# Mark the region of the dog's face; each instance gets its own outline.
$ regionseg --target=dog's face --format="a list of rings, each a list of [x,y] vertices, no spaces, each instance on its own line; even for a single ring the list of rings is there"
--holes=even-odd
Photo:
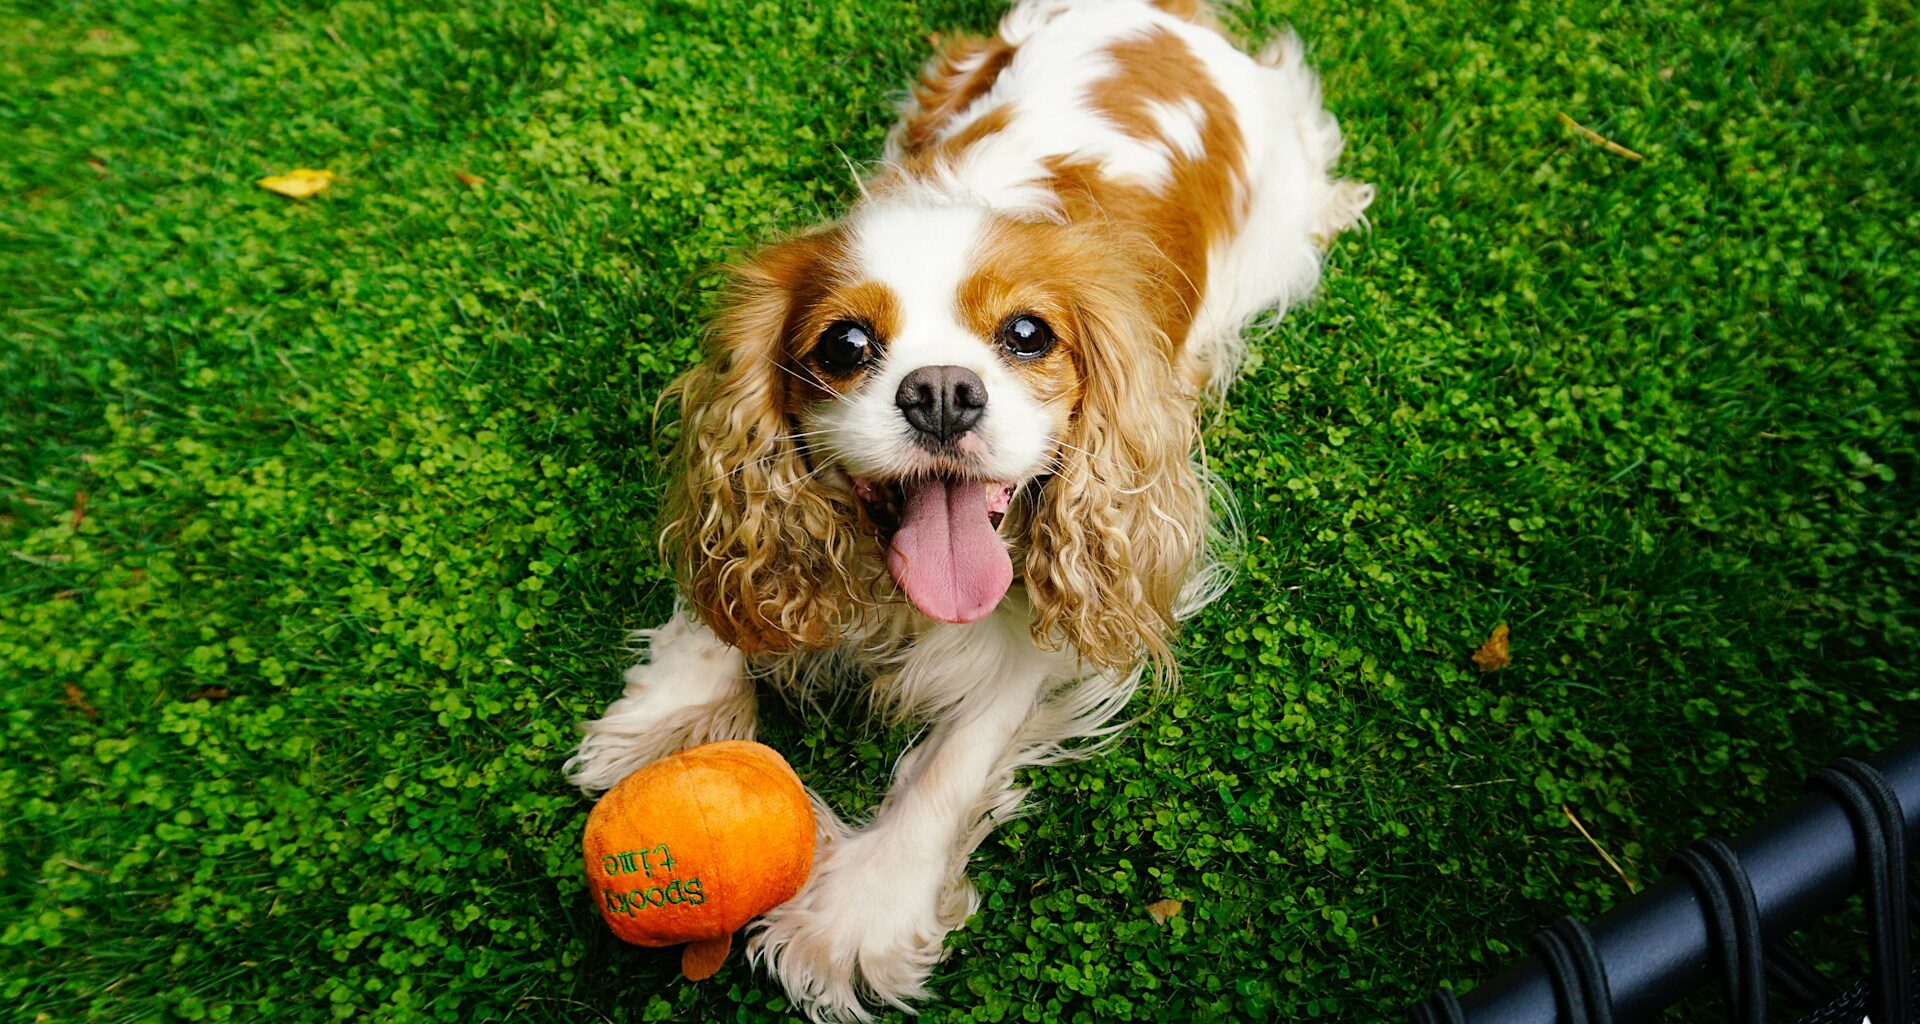
[[[789,341],[789,358],[803,373],[790,389],[806,447],[815,465],[845,474],[870,528],[886,551],[889,573],[915,606],[932,618],[952,622],[976,621],[996,608],[1012,580],[1011,557],[999,533],[1014,495],[1052,468],[1080,398],[1074,299],[1064,282],[1038,268],[1057,264],[1061,254],[1025,251],[1049,236],[994,222],[976,208],[881,207],[851,221],[826,290],[806,308]]]
[[[1142,311],[1127,242],[1084,228],[999,218],[978,207],[878,202],[835,226],[776,245],[739,271],[706,364],[689,378],[668,538],[695,606],[722,637],[749,650],[818,646],[840,639],[863,604],[890,597],[876,570],[883,565],[901,594],[929,619],[969,623],[994,611],[1014,581],[1017,554],[1035,607],[1034,634],[1045,643],[1069,642],[1096,663],[1128,664],[1163,641],[1178,588],[1198,548],[1205,500],[1188,461],[1192,444],[1190,397],[1174,371],[1171,347]]]
[[[972,208],[881,208],[846,225],[842,252],[828,262],[831,276],[826,291],[807,306],[790,338],[789,358],[812,380],[796,382],[799,414],[814,449],[858,479],[896,481],[930,477],[953,477],[1005,483],[1024,482],[1040,472],[1062,436],[1079,398],[1072,296],[1065,283],[1043,269],[1063,254],[1021,250],[1048,237],[1015,224],[994,224]]]

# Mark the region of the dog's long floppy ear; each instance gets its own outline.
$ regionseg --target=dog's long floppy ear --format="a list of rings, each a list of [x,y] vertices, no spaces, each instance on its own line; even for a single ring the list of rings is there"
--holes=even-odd
[[[1081,398],[1058,457],[1058,469],[1044,487],[1031,524],[1025,574],[1036,615],[1032,627],[1036,642],[1054,647],[1063,638],[1092,664],[1122,672],[1145,657],[1165,671],[1170,667],[1176,605],[1206,541],[1207,492],[1193,465],[1196,437],[1191,394],[1175,370],[1166,339],[1129,288],[1089,286],[1080,290],[1076,312]]]
[[[805,235],[775,245],[733,270],[701,364],[677,380],[681,432],[673,451],[673,474],[667,490],[661,544],[690,606],[722,640],[752,654],[828,646],[844,631],[846,617],[861,604],[854,595],[852,569],[858,540],[849,511],[813,482],[789,407],[792,400],[785,335],[809,289],[818,285],[833,247],[824,235]]]

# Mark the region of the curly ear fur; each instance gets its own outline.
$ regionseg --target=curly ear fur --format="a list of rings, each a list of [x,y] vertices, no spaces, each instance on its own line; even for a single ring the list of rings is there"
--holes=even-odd
[[[814,483],[789,415],[785,335],[807,283],[818,279],[829,243],[821,236],[805,236],[772,247],[735,270],[701,364],[673,384],[679,399],[681,431],[672,454],[676,471],[667,488],[661,546],[690,605],[720,639],[751,654],[829,646],[836,641],[865,601],[855,583],[856,545],[852,511]]]
[[[1192,396],[1173,364],[1167,339],[1127,288],[1083,284],[1077,312],[1082,397],[1058,456],[1059,468],[1045,486],[1031,522],[1025,575],[1035,614],[1032,630],[1037,643],[1055,647],[1063,638],[1092,664],[1122,672],[1144,657],[1163,669],[1170,666],[1176,604],[1206,541],[1207,492],[1191,461],[1197,439]]]

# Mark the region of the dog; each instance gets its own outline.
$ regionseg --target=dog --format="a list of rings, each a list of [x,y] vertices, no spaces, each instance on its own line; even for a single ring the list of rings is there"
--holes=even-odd
[[[977,908],[965,861],[990,830],[1020,808],[1017,769],[1076,756],[1108,734],[1144,675],[1169,676],[1177,621],[1220,592],[1224,575],[1208,554],[1214,501],[1197,459],[1199,414],[1235,377],[1250,320],[1304,300],[1316,289],[1328,240],[1361,220],[1373,187],[1331,176],[1343,138],[1291,33],[1252,56],[1233,45],[1198,0],[1021,0],[988,38],[950,38],[926,69],[845,218],[773,244],[733,268],[700,365],[673,385],[681,413],[661,545],[678,576],[677,611],[643,635],[645,656],[564,766],[571,781],[593,794],[653,760],[694,744],[754,735],[757,683],[800,695],[850,682],[865,689],[879,717],[927,722],[925,736],[898,761],[889,793],[865,822],[850,825],[822,805],[817,863],[802,893],[753,924],[748,948],[814,1021],[869,1020],[874,1007],[911,1008],[943,954],[943,939]]]

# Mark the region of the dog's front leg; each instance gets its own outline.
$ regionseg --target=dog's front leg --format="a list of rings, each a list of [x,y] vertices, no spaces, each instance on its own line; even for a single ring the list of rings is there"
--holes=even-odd
[[[591,794],[606,790],[638,768],[679,750],[710,741],[753,738],[757,717],[755,694],[739,650],[723,642],[685,610],[677,610],[666,624],[640,634],[646,645],[644,660],[625,671],[625,691],[598,720],[585,724],[582,742],[563,767],[569,780]]]
[[[906,685],[959,697],[939,710],[929,736],[900,759],[890,792],[866,827],[851,832],[824,810],[826,839],[803,893],[761,919],[748,947],[815,1021],[866,1020],[862,999],[903,1007],[924,994],[924,982],[943,954],[943,939],[974,910],[975,896],[964,874],[966,857],[997,821],[1011,813],[1020,800],[1012,779],[1042,687],[1059,658],[1035,650],[1023,624],[999,616],[967,626],[941,627],[922,641],[903,673]]]

